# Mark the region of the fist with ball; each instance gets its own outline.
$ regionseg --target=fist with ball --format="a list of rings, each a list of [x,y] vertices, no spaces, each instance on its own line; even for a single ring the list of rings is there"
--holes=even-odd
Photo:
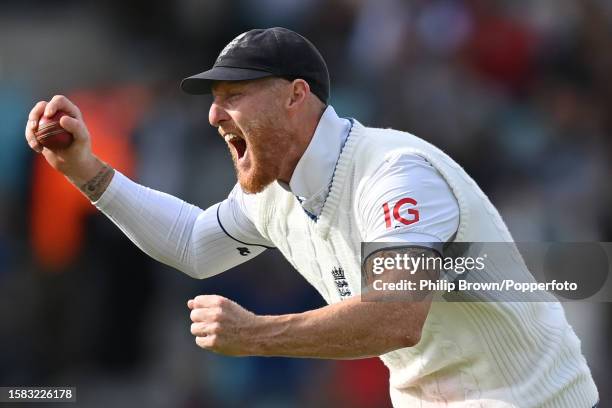
[[[60,126],[60,119],[67,114],[59,110],[51,117],[42,116],[38,123],[38,129],[35,133],[36,139],[40,145],[41,145],[52,150],[64,149],[70,146],[74,139],[73,135]]]
[[[49,101],[42,100],[35,104],[28,116],[28,120],[25,129],[25,139],[32,150],[41,154],[50,166],[60,172],[79,187],[93,178],[106,165],[94,155],[91,148],[91,139],[80,109],[64,95],[56,95]]]

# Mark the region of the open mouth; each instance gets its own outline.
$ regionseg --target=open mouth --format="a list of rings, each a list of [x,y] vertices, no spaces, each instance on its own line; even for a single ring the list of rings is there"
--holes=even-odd
[[[247,145],[246,140],[241,137],[235,134],[231,133],[227,133],[224,137],[225,141],[229,144],[234,148],[236,152],[236,156],[239,161],[241,159],[246,155]]]

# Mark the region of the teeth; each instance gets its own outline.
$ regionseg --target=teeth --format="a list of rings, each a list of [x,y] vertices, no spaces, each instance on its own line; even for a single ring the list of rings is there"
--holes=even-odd
[[[225,141],[229,143],[230,142],[235,139],[240,139],[240,137],[234,134],[228,133],[224,136]]]

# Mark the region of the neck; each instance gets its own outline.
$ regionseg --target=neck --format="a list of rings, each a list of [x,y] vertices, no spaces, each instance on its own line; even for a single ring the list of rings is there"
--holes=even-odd
[[[308,115],[305,115],[300,118],[295,120],[291,129],[292,129],[291,136],[295,142],[291,144],[289,151],[285,155],[284,163],[281,170],[281,176],[277,179],[289,185],[291,178],[300,159],[306,150],[312,139],[325,108],[315,111]]]

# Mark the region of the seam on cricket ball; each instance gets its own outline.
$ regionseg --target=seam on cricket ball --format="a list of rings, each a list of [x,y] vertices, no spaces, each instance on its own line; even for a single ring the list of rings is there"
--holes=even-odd
[[[45,135],[37,135],[37,139],[40,141],[55,135],[58,134],[65,132],[65,130],[63,129],[58,129],[53,131],[43,134]]]

